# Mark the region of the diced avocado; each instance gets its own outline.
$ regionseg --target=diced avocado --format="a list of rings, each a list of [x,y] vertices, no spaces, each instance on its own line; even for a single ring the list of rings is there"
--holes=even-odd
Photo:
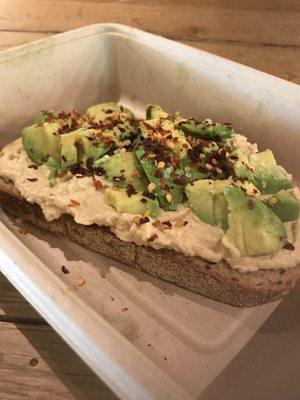
[[[188,120],[179,124],[180,129],[187,135],[199,137],[205,137],[215,139],[215,138],[221,140],[229,138],[235,134],[235,133],[231,126],[226,124],[218,124],[220,123],[213,124],[206,122],[198,123],[193,120]]]
[[[157,197],[162,207],[166,210],[176,210],[178,205],[183,202],[184,196],[184,186],[174,182],[174,171],[170,168],[166,168],[162,169],[162,176],[160,177],[157,176],[157,170],[154,159],[145,156],[145,152],[143,146],[139,146],[135,152],[136,155],[149,181],[154,184],[153,192]],[[162,186],[162,180],[164,183]]]
[[[253,176],[248,179],[264,194],[273,194],[283,189],[288,189],[292,187],[291,179],[291,175],[286,172],[284,168],[279,165],[277,165],[273,154],[269,149],[260,153],[255,153],[250,156],[250,167],[254,169]]]
[[[213,202],[214,222],[214,226],[215,225],[225,230],[229,229],[228,228],[228,212],[229,214],[228,204],[226,199],[224,195],[224,193],[220,194],[216,194],[214,197]]]
[[[246,154],[244,153],[239,149],[235,149],[230,155],[238,159],[234,160],[234,168],[235,174],[237,178],[249,179],[253,176],[253,172],[250,166],[249,161],[249,160]]]
[[[159,206],[156,199],[152,200],[140,194],[133,194],[129,196],[126,189],[116,188],[108,188],[105,190],[104,199],[105,203],[114,207],[117,211],[121,213],[125,213],[143,215],[147,214],[149,211],[149,217],[156,218],[159,210]]]
[[[281,190],[273,196],[268,199],[267,203],[271,208],[274,213],[284,222],[296,220],[299,216],[300,210],[300,203],[289,191],[285,190]]]
[[[78,162],[78,149],[81,138],[81,134],[82,130],[78,128],[78,130],[68,133],[60,135],[61,141],[61,169],[64,169]]]
[[[151,137],[149,138],[155,137],[156,132],[161,135],[161,132],[163,132],[164,138],[162,143],[168,147],[176,154],[181,158],[185,157],[190,146],[184,134],[181,130],[176,128],[174,122],[169,119],[162,120],[162,121],[158,118],[154,118],[149,120],[140,122],[139,126],[141,134],[144,138]]]
[[[277,165],[276,161],[273,154],[271,150],[267,149],[267,150],[261,152],[255,153],[250,156],[250,161],[252,169],[253,168],[261,167],[270,168],[276,167]]]
[[[242,189],[246,194],[250,196],[258,197],[262,194],[260,192],[252,183],[245,180],[241,181],[242,180],[237,180],[232,184],[237,187]]]
[[[101,136],[100,138],[97,134],[98,132],[92,129],[88,129],[90,130],[86,130],[81,133],[81,142],[82,146],[81,147],[82,153],[83,153],[81,158],[84,159],[92,158],[95,161],[99,159],[108,152],[111,147],[112,146],[106,145],[101,141]]]
[[[212,180],[207,179],[196,181],[186,186],[186,193],[188,198],[188,202],[195,215],[204,222],[214,226],[218,226],[224,229],[228,228],[227,216],[228,218],[228,207],[227,202],[224,196],[224,188],[231,184],[228,180]]]
[[[181,159],[181,165],[183,169],[185,175],[187,179],[187,182],[192,182],[198,180],[204,179],[209,177],[209,174],[205,172],[201,171],[195,166],[193,166],[194,163],[187,157],[189,156],[186,156]]]
[[[165,112],[159,105],[153,104],[149,104],[146,109],[146,118],[147,120],[157,118],[163,118],[168,117],[168,113]]]
[[[214,190],[213,185],[211,180],[200,180],[186,186],[186,192],[189,204],[192,210],[196,216],[204,222],[211,225],[215,225],[214,216],[214,207],[213,203],[214,195]]]
[[[281,249],[282,245],[282,239],[286,237],[286,233],[284,225],[280,219],[261,200],[248,196],[239,188],[229,186],[224,189],[225,196],[228,202],[230,211],[228,218],[229,227],[227,234],[232,243],[239,249],[241,256],[255,256],[267,254],[275,252]]]
[[[41,125],[37,125],[37,124],[24,128],[22,132],[22,136],[23,146],[28,155],[36,164],[40,165],[47,161],[48,157],[52,157],[58,162],[60,158],[60,137],[58,133],[60,126],[57,122],[52,122],[50,123],[46,122]]]
[[[148,183],[145,175],[134,152],[127,152],[123,153],[119,153],[110,157],[105,158],[102,162],[100,159],[96,166],[101,166],[105,171],[105,176],[109,181],[113,182],[115,186],[121,187],[125,187],[126,185],[130,184],[138,191],[142,192],[146,190]]]
[[[50,173],[48,177],[50,187],[54,186],[56,183],[56,177],[60,167],[60,163],[57,162],[54,158],[50,157],[49,157],[47,161],[47,164],[50,170]]]
[[[95,123],[99,123],[110,117],[115,117],[119,116],[123,119],[134,119],[134,114],[129,109],[119,105],[113,102],[106,102],[108,103],[103,103],[95,105],[89,108],[86,113],[87,113],[88,117],[92,119]]]

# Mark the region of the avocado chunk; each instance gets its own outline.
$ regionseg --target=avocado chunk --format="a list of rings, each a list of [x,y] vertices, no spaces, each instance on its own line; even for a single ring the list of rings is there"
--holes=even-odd
[[[166,146],[173,152],[181,158],[187,155],[187,151],[190,146],[184,134],[181,130],[176,128],[174,121],[170,119],[166,119],[162,120],[158,118],[154,118],[149,120],[144,121],[140,121],[139,128],[141,132],[141,136],[145,138],[155,139],[160,141],[162,145]]]
[[[204,179],[209,177],[209,173],[205,172],[204,173],[204,169],[200,170],[199,167],[201,167],[201,163],[199,161],[199,165],[197,168],[197,163],[192,161],[188,156],[186,156],[181,159],[181,165],[183,169],[185,177],[187,178],[187,182],[192,182],[198,180]],[[205,162],[202,162],[203,166],[205,165]]]
[[[271,208],[274,213],[284,222],[297,220],[299,216],[300,210],[300,203],[289,191],[285,190],[281,190],[273,196],[268,199],[267,203]]]
[[[188,198],[188,202],[195,215],[204,222],[214,226],[218,226],[224,229],[228,229],[228,205],[224,195],[224,188],[231,184],[228,180],[212,180],[206,179],[196,181],[186,186],[186,193]]]
[[[231,158],[234,159],[234,171],[237,178],[244,179],[251,179],[253,176],[253,170],[251,169],[247,155],[239,149],[237,148],[231,152]]]
[[[275,252],[282,248],[282,239],[286,238],[286,233],[284,225],[281,221],[264,202],[256,198],[247,196],[242,190],[236,187],[227,186],[224,190],[225,196],[229,206],[230,212],[228,218],[229,227],[227,235],[233,244],[238,248],[241,256],[255,256],[267,254]]]
[[[40,165],[47,161],[50,156],[58,162],[60,158],[60,137],[58,133],[60,126],[57,122],[46,122],[40,125],[36,124],[32,125],[23,129],[22,134],[22,138],[23,146],[29,157],[33,161],[37,164]]]
[[[110,138],[116,147],[122,147],[131,143],[137,136],[137,122],[133,113],[127,108],[112,102],[99,104],[91,107],[87,110],[88,118],[102,130],[102,137],[106,136],[106,137]]]
[[[147,120],[157,118],[165,118],[169,116],[159,105],[153,104],[149,104],[146,108],[146,118]]]
[[[100,160],[95,164],[105,169],[105,175],[106,179],[114,183],[114,186],[123,187],[127,185],[131,185],[138,191],[142,192],[146,190],[148,183],[147,179],[144,173],[134,152],[125,152],[116,154],[110,157],[106,157],[102,160]]]
[[[98,123],[102,122],[106,119],[109,118],[113,118],[120,117],[120,119],[134,119],[134,114],[127,108],[119,105],[113,102],[106,102],[108,103],[103,103],[95,105],[89,108],[86,113],[94,122]]]
[[[78,129],[78,130],[68,133],[60,135],[61,143],[61,169],[63,170],[72,165],[77,163],[79,161],[78,158],[78,151],[79,145],[81,138],[82,129]]]
[[[277,164],[272,152],[269,150],[267,150],[262,152],[253,154],[250,157],[250,167],[253,168],[253,176],[248,179],[264,194],[273,194],[283,189],[288,189],[292,187],[291,179],[291,175],[286,172],[284,168]]]
[[[95,161],[102,157],[111,149],[111,145],[107,144],[103,142],[99,131],[92,129],[83,130],[81,134],[81,151],[82,153],[80,158],[84,160],[91,158]]]
[[[142,215],[146,214],[153,218],[157,218],[157,214],[159,210],[159,206],[156,199],[150,199],[140,194],[128,194],[127,189],[115,188],[106,188],[104,195],[104,199],[105,203],[112,206],[120,213],[125,213]]]
[[[154,158],[148,158],[146,154],[143,146],[139,146],[135,152],[136,155],[147,177],[153,188],[152,191],[158,199],[158,200],[162,207],[166,210],[176,210],[178,205],[183,202],[184,196],[184,186],[175,182],[175,176],[174,169],[169,167],[158,170]]]
[[[189,120],[179,123],[180,129],[187,135],[199,137],[205,137],[213,139],[221,140],[229,138],[235,134],[234,130],[232,129],[231,125],[227,124],[222,124],[218,123],[214,124],[204,121],[201,123],[196,122],[193,120]]]

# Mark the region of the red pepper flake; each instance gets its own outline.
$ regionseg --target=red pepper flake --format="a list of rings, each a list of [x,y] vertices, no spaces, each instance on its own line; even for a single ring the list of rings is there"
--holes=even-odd
[[[175,155],[177,154],[172,154],[170,158],[171,165],[174,167],[178,167],[179,165],[179,158]]]
[[[33,182],[35,182],[39,179],[37,178],[27,178],[28,181]]]
[[[156,234],[154,234],[148,238],[147,241],[147,242],[151,242],[155,241],[158,237],[158,235]]]
[[[110,136],[103,136],[103,141],[106,146],[109,145],[112,140],[112,137]]]
[[[29,232],[24,228],[20,228],[19,231],[20,234],[25,235]]]
[[[166,221],[161,222],[164,224],[162,225],[166,225],[170,230],[172,227],[172,223],[168,220]]]
[[[34,164],[32,164],[28,166],[28,168],[32,169],[36,169],[34,170],[38,169],[38,166]]]
[[[166,185],[166,181],[163,177],[161,180],[160,178],[160,184],[161,188],[163,188],[164,189]]]
[[[60,178],[61,178],[67,175],[67,171],[59,171],[61,172],[57,173],[57,177]]]
[[[127,190],[126,190],[128,197],[130,197],[135,194],[137,193],[133,185],[129,184]],[[142,198],[141,201],[143,200]]]
[[[188,223],[188,221],[184,221],[184,224],[182,225],[186,226]]]
[[[95,189],[98,190],[96,191],[101,190],[102,186],[103,186],[101,181],[97,180],[94,175],[92,179],[93,181],[93,185],[94,183]]]
[[[70,272],[63,264],[61,268],[61,269],[64,274],[69,274]]]
[[[295,250],[295,246],[291,243],[290,242],[286,243],[283,247],[284,249],[291,250],[291,251]]]
[[[253,209],[254,205],[254,203],[253,199],[249,199],[247,203],[248,204],[248,208],[250,209]]]
[[[150,219],[146,216],[147,217],[142,217],[139,222],[141,224],[142,224],[146,223],[150,221]]]
[[[70,199],[70,204],[69,202],[68,207],[75,207],[80,205],[80,202],[76,201],[77,200]]]
[[[158,220],[152,223],[152,224],[155,228],[159,228],[161,226],[161,222]]]

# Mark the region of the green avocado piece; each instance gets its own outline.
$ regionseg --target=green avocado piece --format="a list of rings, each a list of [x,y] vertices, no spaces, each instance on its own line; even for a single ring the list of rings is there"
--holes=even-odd
[[[131,110],[125,107],[119,105],[113,102],[106,102],[108,103],[103,103],[95,105],[89,108],[86,113],[94,122],[99,123],[110,117],[114,118],[115,117],[119,117],[122,119],[135,119],[134,115]]]
[[[114,183],[114,186],[124,187],[130,183],[137,191],[144,192],[147,188],[148,182],[143,170],[140,165],[138,160],[134,152],[125,152],[116,154],[110,157],[104,157],[106,159],[97,161],[97,166],[104,168],[105,172],[105,178]]]
[[[224,195],[224,188],[231,184],[228,180],[215,180],[205,179],[196,181],[186,186],[186,193],[188,198],[188,202],[195,215],[204,222],[214,226],[218,226],[226,230],[228,226],[227,218],[228,220],[228,205]]]
[[[91,158],[95,161],[99,159],[105,155],[109,151],[111,147],[110,145],[105,145],[101,140],[101,136],[96,134],[100,133],[92,128],[88,130],[84,130],[81,134],[81,150],[82,154],[80,158],[84,160]]]
[[[276,164],[276,161],[271,150],[266,150],[259,153],[252,154],[250,157],[250,167],[253,168],[253,176],[248,179],[264,194],[273,194],[283,189],[288,189],[292,187],[291,176],[286,172],[284,168]]]
[[[277,164],[273,154],[271,150],[267,149],[267,150],[261,152],[255,153],[250,156],[250,163],[252,168],[262,167],[269,168],[273,168],[277,166]]]
[[[48,175],[49,183],[50,187],[51,187],[55,186],[57,179],[56,179],[58,171],[59,171],[60,167],[60,162],[58,162],[54,159],[55,158],[49,157],[47,161],[47,164],[50,170],[49,177]]]
[[[181,165],[188,182],[192,182],[198,180],[204,179],[209,177],[209,173],[204,172],[200,171],[198,167],[193,166],[193,162],[187,157],[189,156],[186,156],[181,159]]]
[[[177,129],[172,119],[167,119],[161,120],[158,118],[154,118],[149,120],[144,121],[140,121],[139,128],[141,132],[141,136],[145,138],[153,138],[154,132],[158,132],[159,133],[163,132],[165,136],[167,136],[166,142],[165,144],[171,149],[169,150],[173,152],[181,158],[185,157],[187,153],[188,148],[190,147],[183,132],[179,129]]]
[[[273,196],[268,199],[267,203],[271,208],[274,213],[284,222],[296,220],[298,219],[300,211],[300,201],[295,198],[289,191],[285,190],[281,190]]]
[[[102,131],[102,136],[111,136],[116,146],[117,147],[122,147],[127,144],[130,144],[131,140],[136,137],[137,133],[137,125],[134,114],[127,108],[112,102],[99,104],[91,107],[87,110],[87,115],[93,122],[101,125]]]
[[[280,219],[274,214],[270,208],[265,205],[263,201],[246,195],[240,188],[228,186],[224,190],[225,196],[228,202],[230,212],[228,218],[229,227],[227,234],[232,243],[239,249],[241,256],[255,256],[267,254],[275,252],[282,248],[282,239],[286,238],[286,233],[284,225]]]
[[[183,202],[184,196],[184,186],[174,182],[174,171],[170,168],[166,168],[162,169],[163,177],[157,177],[157,170],[154,159],[148,158],[145,156],[145,152],[143,146],[139,146],[135,152],[136,155],[150,183],[154,183],[155,187],[153,191],[162,207],[166,210],[176,210],[179,204]],[[161,180],[163,179],[165,183],[164,187],[162,187]]]
[[[157,118],[165,118],[169,116],[159,105],[153,104],[149,104],[146,108],[146,120]]]
[[[231,157],[237,158],[234,162],[234,169],[236,177],[242,179],[249,179],[253,177],[253,172],[250,166],[249,161],[249,160],[246,154],[239,149],[236,149],[231,152]]]
[[[60,158],[60,137],[58,133],[60,126],[57,122],[52,122],[50,123],[46,122],[40,125],[36,124],[32,125],[23,129],[22,134],[22,138],[23,146],[29,157],[32,160],[37,164],[40,165],[46,162],[49,157],[53,158],[58,162]]]
[[[187,135],[199,137],[204,137],[221,140],[226,139],[232,137],[235,133],[231,126],[226,124],[219,124],[221,123],[211,124],[206,122],[198,123],[192,120],[188,120],[180,123],[179,124],[180,129]]]
[[[79,144],[81,140],[81,137],[82,129],[78,129],[78,130],[68,133],[62,134],[60,135],[61,143],[61,169],[63,170],[72,165],[77,163],[79,161],[78,156],[78,152]]]
[[[149,216],[153,218],[157,218],[157,214],[159,210],[159,205],[156,199],[150,199],[140,194],[133,194],[129,195],[125,189],[117,188],[106,188],[104,195],[104,199],[105,203],[112,206],[120,213],[127,213],[132,214],[145,215],[145,213],[149,212]]]

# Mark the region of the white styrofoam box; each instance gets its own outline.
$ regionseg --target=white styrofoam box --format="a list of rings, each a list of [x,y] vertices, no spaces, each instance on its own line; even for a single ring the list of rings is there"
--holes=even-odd
[[[59,239],[47,232],[28,226],[29,235],[20,235],[16,226],[2,212],[0,230],[0,269],[17,288],[52,325],[91,367],[122,399],[173,399],[196,398],[233,358],[275,308],[278,302],[250,309],[241,309],[218,303],[131,269],[65,240]],[[0,146],[18,137],[21,128],[26,124],[42,109],[76,109],[83,111],[92,104],[105,101],[118,101],[132,108],[137,114],[142,115],[147,103],[159,103],[170,112],[180,110],[183,114],[199,118],[209,117],[219,121],[230,122],[262,147],[270,147],[286,167],[297,176],[299,165],[300,116],[297,112],[300,104],[300,90],[296,85],[195,49],[127,27],[113,24],[100,24],[83,28],[0,53]],[[86,284],[79,289],[74,283],[78,275],[86,278]],[[70,274],[64,275],[61,270],[62,264],[68,267]]]

